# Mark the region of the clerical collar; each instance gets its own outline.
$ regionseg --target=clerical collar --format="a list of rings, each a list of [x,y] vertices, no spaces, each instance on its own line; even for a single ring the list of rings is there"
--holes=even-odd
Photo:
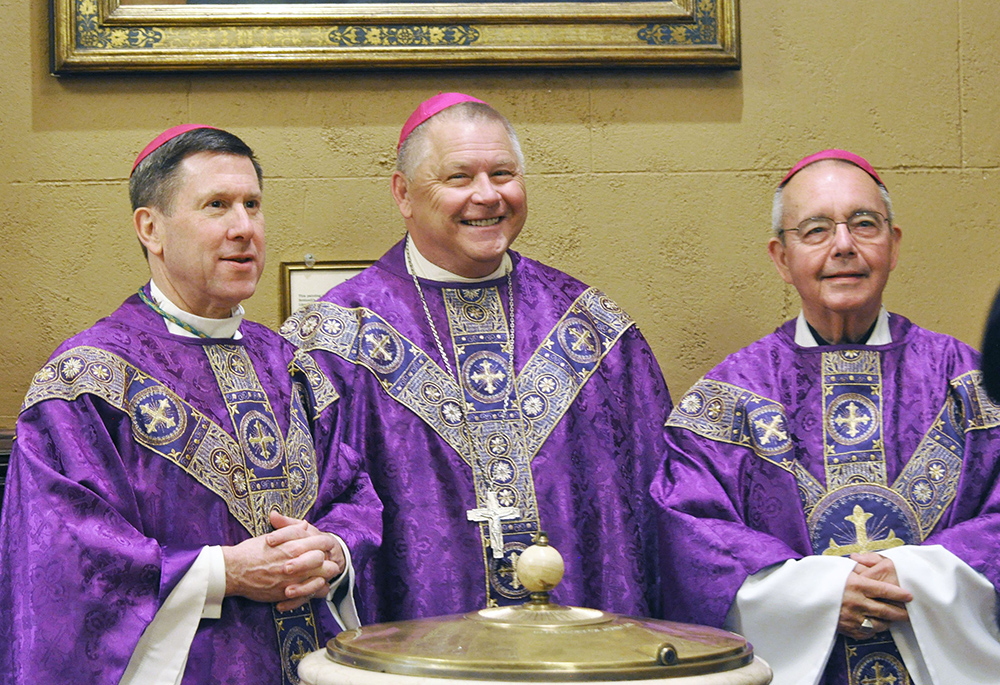
[[[406,260],[407,272],[425,280],[454,283],[475,283],[493,280],[503,277],[512,269],[512,262],[509,253],[504,253],[501,263],[495,271],[485,277],[471,278],[461,276],[441,268],[424,257],[419,251],[409,235],[407,233],[405,249],[409,258]]]
[[[883,305],[880,311],[875,323],[862,340],[854,344],[871,346],[888,344],[892,342],[892,338],[889,323],[889,314]],[[796,324],[795,343],[802,347],[812,347],[825,346],[830,344],[821,338],[807,322],[803,312],[799,313]]]
[[[154,302],[165,312],[213,338],[222,339],[226,338],[241,339],[242,335],[239,328],[244,316],[244,310],[240,304],[232,310],[232,314],[229,318],[217,319],[201,317],[181,309],[168,299],[151,279],[150,283],[150,294]],[[185,337],[197,338],[198,336],[181,327],[168,319],[164,318],[168,331],[173,334]]]

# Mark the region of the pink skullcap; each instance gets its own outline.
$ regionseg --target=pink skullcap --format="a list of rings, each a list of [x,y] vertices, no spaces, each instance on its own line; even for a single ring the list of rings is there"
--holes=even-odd
[[[402,129],[397,147],[397,151],[406,139],[415,128],[434,115],[451,106],[464,102],[475,102],[483,104],[488,104],[483,101],[465,94],[454,92],[440,93],[422,102],[411,115],[405,123]]]
[[[807,156],[794,165],[779,184],[779,188],[784,187],[794,175],[807,166],[815,162],[826,159],[835,159],[849,162],[859,167],[871,176],[879,186],[885,188],[885,185],[869,162],[860,156],[848,151],[840,149],[829,149]]]
[[[214,129],[219,130],[216,127],[197,124],[185,124],[170,128],[159,135],[152,141],[140,152],[133,165],[132,172],[134,172],[137,166],[149,155],[164,144],[173,139],[189,131],[197,129]]]

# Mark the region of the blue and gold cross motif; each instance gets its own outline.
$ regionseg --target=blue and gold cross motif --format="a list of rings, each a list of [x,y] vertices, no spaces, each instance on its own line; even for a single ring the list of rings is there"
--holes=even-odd
[[[894,530],[889,529],[885,537],[880,539],[873,539],[869,537],[867,527],[868,520],[873,518],[874,514],[865,512],[860,505],[855,504],[850,515],[843,518],[853,525],[855,542],[839,545],[831,538],[829,547],[822,552],[823,555],[834,556],[848,556],[852,554],[860,554],[881,551],[903,545],[904,541],[896,537]]]
[[[203,347],[227,407],[236,436],[154,378],[119,355],[100,348],[85,346],[75,347],[52,360],[36,374],[25,399],[24,408],[49,399],[73,400],[84,394],[94,395],[128,416],[136,442],[176,466],[225,502],[231,516],[252,536],[270,531],[269,514],[272,508],[302,519],[316,501],[318,486],[315,455],[307,417],[300,392],[291,392],[288,432],[283,436],[247,351],[240,345],[213,344]],[[295,670],[297,659],[319,647],[310,604],[290,612],[273,611],[285,672],[284,683],[299,683]]]
[[[401,335],[377,314],[365,308],[347,308],[326,302],[317,302],[292,315],[282,327],[281,334],[305,352],[321,349],[369,369],[391,397],[410,409],[450,445],[472,469],[477,497],[473,512],[494,507],[508,512],[496,522],[477,521],[482,542],[487,605],[522,602],[529,594],[516,578],[516,562],[539,528],[538,509],[530,463],[608,351],[634,322],[619,306],[594,287],[581,293],[516,375],[511,360],[513,343],[497,286],[444,288],[440,291],[445,304],[458,378],[452,378],[418,346]],[[493,539],[498,525],[500,540]]]
[[[142,441],[157,445],[162,445],[172,442],[186,430],[187,414],[180,407],[177,399],[163,387],[157,384],[138,392],[131,400],[131,410],[133,431]]]
[[[362,326],[360,333],[360,355],[364,357],[376,368],[385,373],[391,373],[398,369],[403,360],[403,356],[400,352],[401,348],[401,341],[397,334],[390,327],[379,322],[373,322]]]
[[[749,424],[751,437],[758,453],[770,456],[776,456],[786,452],[791,448],[791,441],[786,419],[782,408],[778,404],[767,402],[762,402],[749,410],[747,418]],[[711,410],[713,406],[712,402],[708,402],[705,409]],[[706,411],[708,416],[713,415],[714,411]]]
[[[508,395],[510,390],[509,373],[509,356],[506,360],[501,354],[490,350],[481,350],[469,356],[461,366],[464,384],[471,395],[480,402],[489,404],[503,401],[504,397]]]
[[[575,361],[582,363],[590,363],[604,355],[601,346],[601,341],[594,327],[582,317],[571,316],[566,318],[558,325],[557,336],[563,350]]]
[[[966,431],[1000,423],[1000,409],[986,398],[976,370],[951,380],[951,390],[939,412],[893,484],[889,484],[886,471],[882,412],[883,380],[879,350],[851,349],[821,352],[822,387],[823,478],[815,478],[795,456],[798,445],[782,405],[736,385],[702,378],[679,402],[666,422],[711,440],[744,446],[758,456],[791,473],[796,479],[814,554],[846,556],[855,553],[878,552],[906,544],[919,544],[930,534],[957,495]],[[852,685],[883,685],[908,683],[910,679],[888,632],[863,641],[838,638],[838,654],[847,659]]]
[[[176,418],[177,413],[176,408],[172,406],[170,400],[166,398],[160,398],[158,403],[154,406],[152,403],[140,404],[138,406],[139,412],[137,416],[147,435],[155,435],[161,424],[167,429],[177,426],[177,420],[168,415],[168,412],[173,413]]]
[[[838,396],[828,407],[828,429],[834,441],[843,445],[854,445],[865,442],[878,428],[879,419],[877,407],[873,401],[868,398],[856,393],[845,393]]]
[[[247,456],[255,465],[263,469],[273,469],[279,464],[283,456],[282,442],[279,438],[276,426],[264,412],[257,410],[251,410],[242,415],[239,433]]]

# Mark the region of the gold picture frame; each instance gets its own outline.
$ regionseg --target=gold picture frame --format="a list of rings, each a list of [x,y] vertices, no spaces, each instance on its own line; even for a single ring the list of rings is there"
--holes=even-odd
[[[245,69],[467,68],[501,66],[686,66],[736,68],[740,66],[738,0],[643,0],[628,2],[401,2],[362,3],[277,0],[271,4],[229,4],[237,0],[214,0],[221,4],[182,4],[186,0],[52,0],[52,73]]]
[[[281,304],[281,321],[285,320],[295,311],[313,302],[324,294],[331,288],[347,280],[373,264],[373,261],[319,261],[309,264],[302,262],[280,262],[279,284]]]

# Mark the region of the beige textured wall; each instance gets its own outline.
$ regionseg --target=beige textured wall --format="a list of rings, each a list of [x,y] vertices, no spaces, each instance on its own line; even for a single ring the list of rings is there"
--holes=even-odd
[[[48,74],[46,0],[0,0],[5,21],[0,28],[0,199],[3,209],[0,248],[0,428],[10,428],[32,374],[61,340],[113,309],[145,279],[146,269],[131,231],[125,179],[135,153],[160,129],[193,120],[233,129],[256,148],[265,165],[269,266],[248,309],[250,317],[278,326],[278,263],[312,252],[319,259],[375,259],[401,235],[401,224],[386,187],[398,128],[415,104],[440,89],[468,91],[497,105],[519,128],[529,160],[530,220],[516,247],[606,290],[632,313],[650,341],[676,397],[727,353],[761,336],[797,311],[796,297],[777,277],[765,253],[771,190],[786,168],[803,155],[828,146],[848,147],[868,157],[885,174],[904,232],[901,263],[889,284],[887,305],[926,326],[977,344],[986,309],[997,284],[1000,158],[996,113],[1000,107],[1000,4],[994,0],[787,2],[742,0],[742,72],[687,71],[370,73],[53,77]]]

